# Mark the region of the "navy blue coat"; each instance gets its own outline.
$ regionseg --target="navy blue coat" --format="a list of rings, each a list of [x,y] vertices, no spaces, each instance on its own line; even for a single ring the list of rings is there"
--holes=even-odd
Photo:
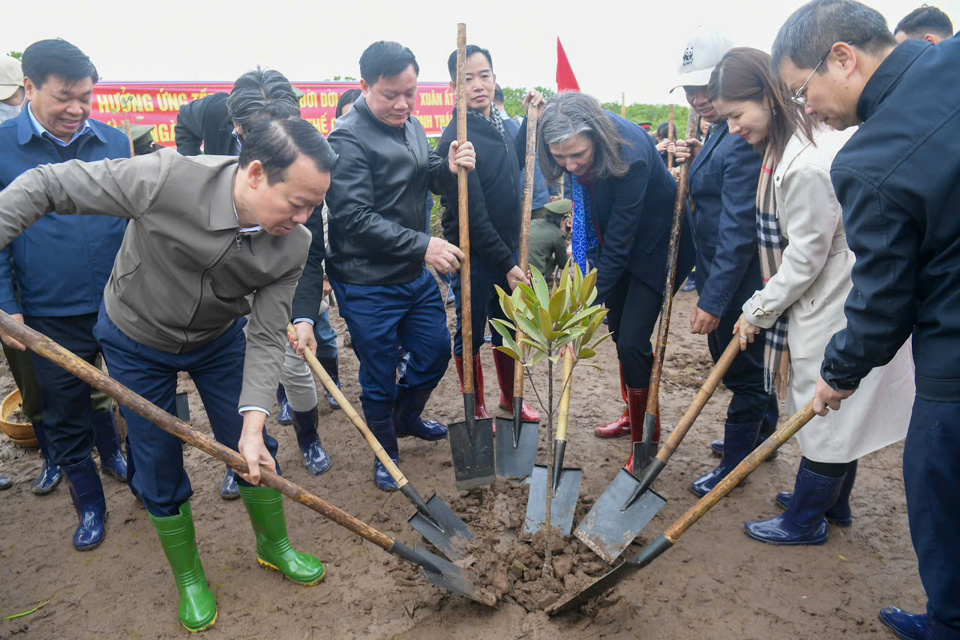
[[[730,134],[725,121],[709,137],[690,168],[690,197],[695,206],[689,215],[696,244],[696,283],[699,296],[698,308],[720,318],[729,313],[740,314],[743,303],[756,291],[763,287],[759,263],[756,217],[756,194],[763,158],[740,136]]]
[[[602,241],[598,257],[597,302],[603,303],[624,273],[629,272],[661,294],[664,288],[670,233],[676,196],[677,185],[663,163],[649,134],[637,125],[613,113],[608,113],[626,143],[620,154],[630,167],[625,176],[596,179],[593,185],[593,208]],[[677,283],[687,276],[693,265],[693,244],[688,225],[685,219],[682,228],[677,274]]]
[[[935,46],[916,40],[905,41],[888,56],[865,86],[857,106],[862,125],[835,158],[830,175],[843,212],[848,244],[856,255],[852,290],[846,302],[847,329],[836,334],[828,345],[821,372],[825,380],[836,389],[852,389],[874,368],[888,363],[912,332],[918,397],[928,401],[960,402],[960,151],[960,39],[954,37]]]
[[[43,217],[0,252],[0,309],[10,314],[21,313],[28,316],[59,317],[94,313],[99,310],[105,285],[109,278],[116,255],[122,243],[127,220],[107,215],[74,216],[53,214]],[[0,123],[0,188],[4,188],[24,172],[42,164],[61,163],[61,159],[54,142],[36,135],[25,106],[19,117]],[[130,157],[130,142],[125,134],[103,123],[88,119],[91,130],[80,137],[77,160],[91,161]],[[18,289],[21,298],[18,304],[15,293]]]

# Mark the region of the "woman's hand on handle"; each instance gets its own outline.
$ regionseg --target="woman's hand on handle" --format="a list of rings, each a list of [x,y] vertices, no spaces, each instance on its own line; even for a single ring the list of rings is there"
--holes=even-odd
[[[745,315],[742,314],[740,318],[735,325],[732,333],[739,335],[741,352],[746,350],[747,346],[755,341],[755,337],[760,333],[761,327],[751,324]]]

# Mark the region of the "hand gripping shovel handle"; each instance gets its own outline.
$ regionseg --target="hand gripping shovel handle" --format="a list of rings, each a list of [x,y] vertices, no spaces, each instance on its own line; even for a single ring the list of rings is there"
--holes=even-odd
[[[459,167],[458,172],[458,204],[459,248],[465,256],[461,266],[461,328],[464,367],[463,376],[465,406],[473,398],[475,391],[472,330],[472,290],[470,252],[468,179],[467,168]],[[464,23],[459,23],[457,41],[457,136],[458,146],[467,143],[467,112],[468,108],[465,65],[466,59],[466,27]],[[474,407],[465,407],[467,424],[472,426],[475,418]]]
[[[362,435],[379,460],[397,484],[400,491],[407,496],[422,515],[442,532],[442,527],[432,515],[426,503],[385,451],[364,421],[336,385],[311,351],[305,350],[303,356],[311,369],[320,380],[327,392],[331,394],[344,412]],[[289,324],[287,328],[288,335],[295,336],[295,328]]]
[[[724,497],[737,486],[779,447],[793,436],[815,416],[812,399],[803,409],[793,416],[737,466],[734,470],[662,534],[645,546],[635,558],[627,560],[573,596],[550,607],[547,612],[552,615],[570,610],[603,593],[649,564],[660,555],[675,544],[682,535]]]
[[[552,485],[555,494],[559,487],[567,436],[570,403],[572,390],[572,375],[574,363],[572,350],[569,346],[565,351],[563,377],[563,388],[559,406],[558,423],[555,440],[553,472]]]
[[[248,467],[244,457],[191,427],[119,383],[57,343],[0,311],[0,330],[18,340],[39,355],[53,362],[171,434],[229,465],[241,473],[247,473]],[[440,571],[429,559],[423,558],[419,552],[408,547],[273,472],[261,467],[261,485],[273,488],[290,498],[312,509],[328,519],[371,542],[384,550],[436,573]]]
[[[649,453],[659,413],[659,388],[671,314],[681,233],[688,187],[688,174],[690,162],[686,162],[680,169],[680,176],[675,203],[668,255],[665,286],[663,295],[657,341],[650,381],[644,423],[640,462],[645,463],[649,458]],[[691,108],[687,126],[687,138],[691,136],[696,124],[696,112]]]
[[[532,214],[533,190],[536,159],[536,145],[538,121],[540,108],[530,108],[527,118],[526,144],[525,155],[525,178],[523,194],[522,213],[518,265],[522,272],[526,274],[529,268],[529,240]],[[519,446],[522,418],[522,408],[524,392],[524,368],[518,363],[514,371],[514,448]],[[524,334],[518,328],[516,334],[516,341],[519,346]]]
[[[625,504],[624,509],[632,505],[653,483],[677,449],[707,403],[715,392],[732,363],[740,352],[739,337],[735,335],[701,387],[691,405],[687,410],[663,447],[654,459],[650,461],[639,476],[641,482]]]

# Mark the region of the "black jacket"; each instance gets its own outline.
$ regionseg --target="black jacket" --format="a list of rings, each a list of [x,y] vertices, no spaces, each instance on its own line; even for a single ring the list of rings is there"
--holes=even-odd
[[[468,140],[474,145],[477,159],[476,168],[468,177],[470,236],[471,255],[494,267],[504,275],[517,264],[515,254],[518,248],[521,218],[522,194],[517,153],[514,139],[507,134],[506,139],[500,135],[492,124],[480,118],[467,117]],[[459,204],[456,190],[440,195],[444,208],[442,224],[444,235],[448,242],[459,246]],[[457,135],[456,128],[457,110],[454,109],[451,125],[444,130],[436,152],[444,159]]]
[[[228,93],[215,93],[182,106],[179,111],[175,128],[175,136],[178,152],[182,155],[193,156],[201,154],[201,143],[204,155],[236,155],[236,143],[233,133],[234,127],[228,115],[227,104]]]
[[[952,38],[936,46],[910,39],[896,48],[874,73],[861,94],[857,112],[863,124],[834,159],[831,176],[843,212],[848,244],[857,257],[852,273],[853,287],[845,306],[848,327],[834,336],[827,347],[821,372],[825,380],[836,389],[852,389],[874,368],[888,363],[912,332],[918,397],[929,401],[960,402],[960,169],[960,39]]]
[[[696,246],[696,284],[699,295],[698,308],[720,318],[728,313],[739,316],[742,304],[763,286],[759,260],[756,219],[757,186],[763,159],[741,136],[730,134],[727,124],[723,122],[709,137],[689,169],[690,198],[695,204],[688,216],[691,220]]]
[[[409,118],[403,128],[392,127],[376,119],[361,96],[348,114],[339,119],[328,140],[339,156],[327,197],[329,244],[326,266],[330,279],[351,284],[382,285],[406,284],[420,276],[430,236],[424,231],[426,224],[425,202],[428,190],[441,194],[456,187],[456,178],[449,171],[446,160],[430,148],[421,123],[415,118]]]
[[[601,241],[599,252],[596,303],[603,303],[623,275],[629,272],[658,292],[663,293],[666,277],[666,267],[677,185],[659,156],[652,138],[639,126],[615,114],[607,112],[609,117],[626,143],[620,155],[630,168],[624,176],[596,179],[593,185],[593,209]],[[682,224],[676,281],[681,283],[693,266],[694,251],[688,223],[685,219]],[[518,147],[525,138],[526,120],[517,138]]]

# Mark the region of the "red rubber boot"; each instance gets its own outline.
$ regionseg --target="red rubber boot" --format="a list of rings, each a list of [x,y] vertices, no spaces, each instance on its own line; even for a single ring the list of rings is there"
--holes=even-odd
[[[516,360],[494,348],[493,356],[498,382],[501,392],[499,404],[500,408],[512,414],[514,397],[513,386]],[[522,420],[528,422],[539,422],[540,414],[524,401],[522,405]]]
[[[634,473],[634,466],[633,445],[643,441],[643,430],[648,394],[648,389],[631,389],[627,388],[627,399],[630,418],[631,452],[625,468],[629,473]],[[661,428],[659,414],[652,439],[652,454],[656,453],[660,442]]]
[[[629,407],[625,407],[624,411],[621,417],[607,424],[595,428],[595,436],[601,438],[615,438],[624,436],[630,434],[630,426]],[[620,368],[620,382],[623,401],[627,404],[627,389],[625,379],[623,373],[623,368],[621,363]]]
[[[481,362],[479,356],[475,356],[474,361],[475,410],[475,419],[485,419],[490,417],[485,407],[484,392],[484,387]],[[464,389],[464,369],[463,358],[460,356],[454,356],[456,366],[460,383],[461,393]]]

